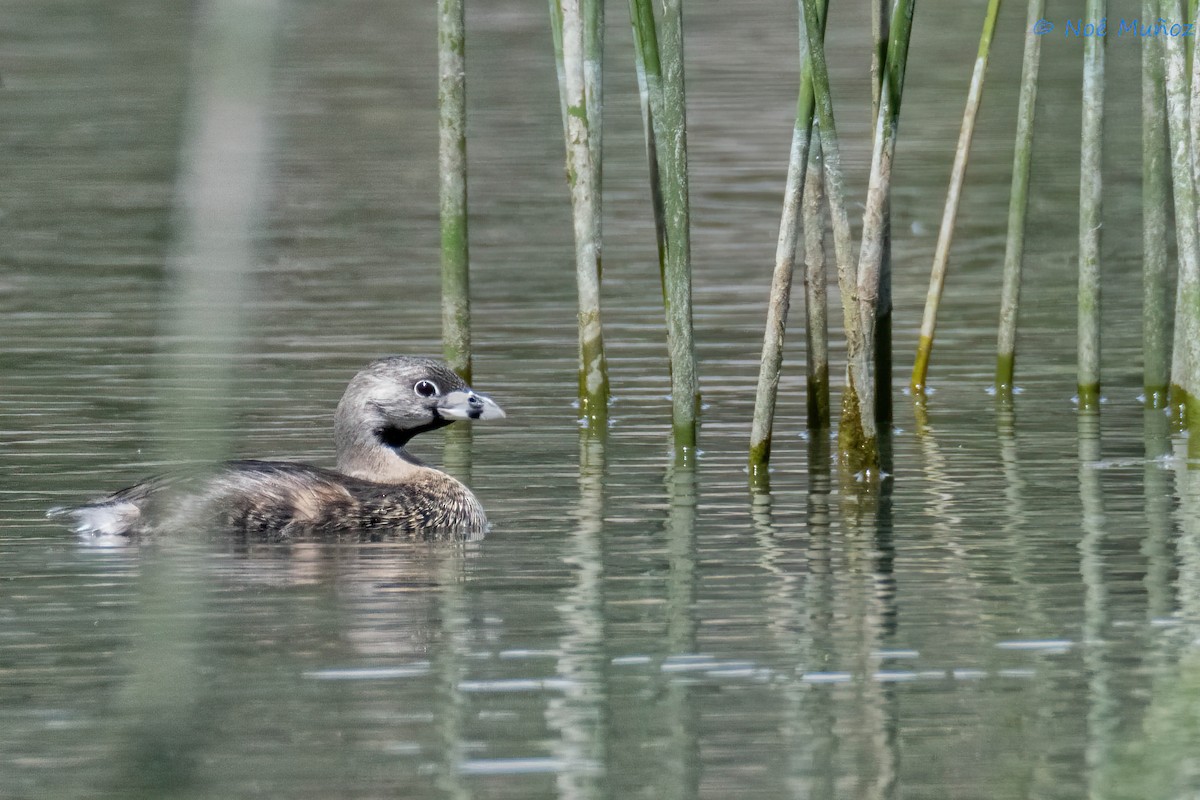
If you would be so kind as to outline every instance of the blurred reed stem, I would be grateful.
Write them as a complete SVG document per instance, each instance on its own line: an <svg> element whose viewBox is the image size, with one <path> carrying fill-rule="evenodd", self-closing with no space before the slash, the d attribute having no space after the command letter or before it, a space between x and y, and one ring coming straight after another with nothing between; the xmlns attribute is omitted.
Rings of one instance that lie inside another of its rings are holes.
<svg viewBox="0 0 1200 800"><path fill-rule="evenodd" d="M1083 102L1080 194L1078 305L1078 356L1077 389L1080 410L1098 410L1100 399L1100 328L1101 306L1100 263L1102 208L1102 155L1105 76L1104 71L1104 37L1090 35L1084 42ZM1106 16L1107 0L1087 0L1085 19L1100 20Z"/></svg>
<svg viewBox="0 0 1200 800"><path fill-rule="evenodd" d="M596 208L600 186L596 183L597 171L592 161L591 131L585 74L584 4L600 0L561 0L562 80L560 84L566 121L565 133L567 173L573 208L577 284L579 299L579 399L581 413L589 430L598 431L607 428L609 385L601 321L599 260L600 250Z"/></svg>
<svg viewBox="0 0 1200 800"><path fill-rule="evenodd" d="M1045 0L1028 0L1025 38L1007 226L1007 233L1002 283L995 381L996 396L1002 400L1011 400L1014 383L1016 332L1020 294L1026 220L1042 35L1034 32L1034 27L1045 14Z"/></svg>
<svg viewBox="0 0 1200 800"><path fill-rule="evenodd" d="M1000 4L999 0L989 0L961 126L931 274L917 350L910 385L914 394L922 394L925 390L929 360L935 335L938 309L943 290L962 186L965 176L976 117L981 100L983 83L989 56L991 43Z"/></svg>
<svg viewBox="0 0 1200 800"><path fill-rule="evenodd" d="M676 459L685 462L692 458L696 446L700 403L693 334L689 196L687 158L686 104L681 0L663 0L660 29L656 23L650 0L631 0L631 11L636 45L641 54L649 104L649 116L658 164L658 177L663 206L665 253L663 273L672 395L672 425Z"/></svg>
<svg viewBox="0 0 1200 800"><path fill-rule="evenodd" d="M441 248L443 353L450 367L468 382L472 380L471 357L467 195L467 151L466 128L464 0L438 0L438 73L440 236Z"/></svg>
<svg viewBox="0 0 1200 800"><path fill-rule="evenodd" d="M1170 354L1168 338L1168 325L1170 304L1167 250L1165 246L1168 230L1167 140L1164 51L1160 36L1142 37L1141 48L1143 179L1143 368L1144 403L1147 408L1160 409L1167 406L1170 375ZM1143 17L1147 20L1156 19L1156 0L1143 0Z"/></svg>
<svg viewBox="0 0 1200 800"><path fill-rule="evenodd" d="M815 162L811 157L814 108L815 104L807 41L801 22L799 50L801 77L774 267L770 292L752 425L748 467L752 486L765 490L779 380L783 359L783 347L800 230L800 212L804 198L806 178L811 179L807 168ZM827 0L823 0L817 9L823 37ZM813 221L806 217L804 228L807 234ZM815 214L816 224L821 226L820 207Z"/></svg>
<svg viewBox="0 0 1200 800"><path fill-rule="evenodd" d="M208 0L197 6L178 184L178 228L166 267L171 291L164 305L161 336L165 344L157 363L159 395L155 433L162 461L211 462L227 458L231 449L228 398L237 396L234 363L242 344L247 310L253 303L254 240L260 235L266 195L263 184L268 145L271 62L281 3L276 0ZM202 749L215 735L212 709L204 694L206 679L197 657L204 652L207 544L200 535L139 552L136 624L128 657L129 674L111 714L123 728L112 764L112 785L96 790L105 796L133 798L170 798L202 795Z"/></svg>

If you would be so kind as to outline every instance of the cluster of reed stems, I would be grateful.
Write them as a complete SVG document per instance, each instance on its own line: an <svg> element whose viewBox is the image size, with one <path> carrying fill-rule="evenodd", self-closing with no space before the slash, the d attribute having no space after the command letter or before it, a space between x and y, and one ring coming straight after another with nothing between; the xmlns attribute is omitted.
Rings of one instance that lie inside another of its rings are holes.
<svg viewBox="0 0 1200 800"><path fill-rule="evenodd" d="M678 459L689 460L696 446L700 402L693 336L685 91L684 87L682 8L680 0L666 0L657 19L650 0L630 0L630 14L635 42L635 66L644 124L666 324L671 383L673 440ZM600 322L602 137L603 0L549 0L567 153L567 174L572 197L580 307L580 403L588 429L597 433L606 427L609 388Z"/></svg>
<svg viewBox="0 0 1200 800"><path fill-rule="evenodd" d="M824 235L828 213L848 353L838 432L839 460L848 473L872 482L889 468L880 460L880 429L891 426L891 339L890 186L915 0L871 0L874 138L859 248L855 256L824 42L827 0L799 0L801 77L751 430L749 469L752 487L766 488L775 410L797 250L804 241L808 428L821 431L831 425ZM1200 55L1177 36L1143 36L1144 380L1147 407L1172 407L1179 422L1200 429L1200 156ZM657 15L651 0L629 0L670 357L673 434L677 454L686 460L696 445L699 399L693 332L686 117L681 0L663 0ZM549 0L574 227L579 310L579 401L588 431L599 432L607 427L609 387L600 310L601 277L603 0ZM444 326L447 358L466 375L470 370L466 218L462 0L439 0ZM1082 129L1078 264L1077 391L1081 411L1098 411L1100 400L1102 129L1104 102L1104 37L1091 35L1083 40ZM1010 404L1014 387L1025 218L1028 205L1044 0L1028 0L1000 304L995 383L999 399ZM1000 1L988 0L937 241L910 385L916 399L923 400L951 247ZM1183 0L1142 0L1145 19L1184 20ZM1161 241L1173 222L1179 263L1171 314L1170 266ZM1086 19L1104 19L1107 0L1086 0ZM1173 220L1165 212L1168 191L1175 211ZM1200 436L1195 436L1192 453L1200 453Z"/></svg>
<svg viewBox="0 0 1200 800"><path fill-rule="evenodd" d="M1150 32L1140 36L1142 51L1143 233L1143 393L1147 409L1170 408L1179 425L1200 433L1200 262L1200 203L1200 159L1194 150L1200 141L1200 57L1188 41L1153 28L1162 21L1178 24L1186 20L1183 0L1143 0L1141 23ZM1104 36L1083 38L1082 120L1077 309L1077 390L1080 412L1097 413L1101 400L1101 221L1104 88ZM1003 277L995 386L998 399L1010 404L1014 385L1017 321L1041 39L1037 25L1044 15L1044 0L1029 0ZM951 208L956 203L969 146L968 128L977 102L976 80L983 76L977 62L941 233L912 384L915 393L923 390L953 223ZM1162 244L1173 221L1179 260L1172 316L1168 253ZM1104 20L1108 9L1105 0L1087 0L1085 19ZM986 59L986 45L994 20L991 4L979 58ZM1188 438L1191 457L1200 455L1195 435ZM1174 204L1174 220L1167 218L1168 191ZM1194 1L1189 10L1193 23L1197 15Z"/></svg>
<svg viewBox="0 0 1200 800"><path fill-rule="evenodd" d="M875 479L880 475L879 422L890 423L890 275L888 251L890 181L915 0L895 0L889 9L883 1L873 5L875 40L873 64L876 126L862 237L857 260L854 255L841 160L824 48L824 26L827 1L801 0L801 84L762 354L748 464L752 487L766 489L775 403L783 358L782 350L798 241L799 209L805 208L806 248L806 303L810 332L808 415L808 427L819 430L829 426L828 361L823 270L821 196L825 197L829 209L847 345L847 364L839 430L839 459L850 473ZM814 141L819 141L823 176L805 200L809 164L816 165Z"/></svg>
<svg viewBox="0 0 1200 800"><path fill-rule="evenodd" d="M635 43L635 67L641 98L665 312L671 380L673 440L678 458L686 462L695 451L700 403L693 336L690 229L682 13L682 0L665 0L657 17L650 0L629 0ZM601 313L602 240L602 180L604 0L550 0L549 6L573 216L579 328L579 404L586 429L597 434L607 429L610 392ZM453 368L468 377L470 372L470 344L466 172L463 0L439 0L439 79L443 321L444 351Z"/></svg>
<svg viewBox="0 0 1200 800"><path fill-rule="evenodd" d="M1144 242L1144 391L1147 408L1171 407L1177 422L1200 434L1200 180L1200 56L1177 36L1143 35ZM876 97L877 127L857 275L846 274L836 155L836 136L831 117L819 116L820 139L825 150L830 206L847 341L847 372L839 436L840 461L861 475L870 473L879 459L874 421L891 419L881 399L890 390L882 359L881 321L890 311L890 295L886 300L887 230L886 177L891 157L889 101L898 111L907 37L897 40L897 8L892 8L892 37L881 50L877 39L874 63L886 62L889 74ZM1080 412L1095 413L1100 405L1102 126L1104 103L1104 37L1090 36L1083 41L1082 127L1077 306L1077 391ZM802 39L803 82L767 321L750 455L751 485L765 486L771 430L796 244L796 208L804 191L803 156L810 135L805 100L810 83L818 88L817 111L826 109L819 45L820 18L808 0L801 0L808 32ZM1000 402L1011 404L1016 360L1016 334L1041 40L1044 0L1029 0L1001 297L995 387ZM1000 2L989 0L952 169L910 385L919 407L924 398L940 300L948 272L951 245ZM815 335L809 335L809 427L818 429L829 422L821 413L828 355L820 346L826 321L806 302ZM1167 191L1173 194L1179 265L1171 342L1170 279L1165 247ZM1183 0L1144 0L1145 20L1184 21ZM1106 0L1087 0L1085 18L1100 21L1107 14ZM823 261L822 253L808 247L809 269ZM805 221L823 233L823 221L815 214ZM1188 442L1192 458L1200 454L1195 435ZM878 348L872 359L863 353L871 340Z"/></svg>

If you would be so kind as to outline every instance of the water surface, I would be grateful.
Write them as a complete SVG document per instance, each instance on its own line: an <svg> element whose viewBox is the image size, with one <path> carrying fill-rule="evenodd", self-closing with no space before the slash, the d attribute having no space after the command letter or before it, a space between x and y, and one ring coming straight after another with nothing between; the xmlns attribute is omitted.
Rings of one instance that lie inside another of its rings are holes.
<svg viewBox="0 0 1200 800"><path fill-rule="evenodd" d="M153 0L12 2L0 49L0 338L5 343L0 372L0 795L18 798L181 793L207 797L931 797L984 798L1167 797L1195 792L1200 490L1174 460L1163 417L1140 409L1137 43L1110 40L1104 291L1105 404L1098 426L1074 413L1074 306L1080 42L1045 39L1016 411L999 411L985 389L990 381L1023 8L1005 9L967 185L924 417L898 393L893 482L878 500L861 500L828 472L828 441L804 432L803 354L793 345L782 389L770 498L750 502L743 468L795 93L795 8L756 2L688 4L688 47L697 332L704 400L703 453L692 471L670 467L668 377L625 10L610 8L604 302L615 402L606 446L582 444L575 416L575 292L558 107L544 9L511 2L470 9L469 92L476 386L498 398L510 417L462 439L430 434L414 450L467 479L487 507L495 528L481 543L90 548L41 518L46 507L118 488L182 460L158 447L159 374L173 190L186 86L189 16ZM237 354L237 396L212 398L239 455L330 462L330 414L350 374L378 354L439 352L433 7L365 0L290 3L277 58L270 212ZM929 2L920 7L897 159L895 226L897 387L908 370L983 3ZM830 49L852 196L862 197L869 117L864 24L842 5L834 9ZM181 711L171 719L147 719L145 697ZM215 433L174 419L185 435Z"/></svg>

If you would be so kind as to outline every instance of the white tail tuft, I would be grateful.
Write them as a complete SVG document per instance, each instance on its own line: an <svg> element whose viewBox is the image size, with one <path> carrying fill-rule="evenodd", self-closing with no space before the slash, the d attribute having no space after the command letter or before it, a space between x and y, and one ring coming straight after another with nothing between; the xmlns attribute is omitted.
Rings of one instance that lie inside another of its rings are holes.
<svg viewBox="0 0 1200 800"><path fill-rule="evenodd" d="M118 502L106 504L90 505L72 508L64 507L50 508L47 513L48 518L66 521L75 533L99 536L113 536L130 534L140 515L139 508L132 502Z"/></svg>

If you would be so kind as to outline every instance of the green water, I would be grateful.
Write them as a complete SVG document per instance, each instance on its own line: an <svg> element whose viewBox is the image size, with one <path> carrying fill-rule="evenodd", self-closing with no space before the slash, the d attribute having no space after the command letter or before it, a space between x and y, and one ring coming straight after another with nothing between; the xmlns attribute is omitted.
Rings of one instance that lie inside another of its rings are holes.
<svg viewBox="0 0 1200 800"><path fill-rule="evenodd" d="M694 2L687 9L697 339L705 407L697 468L670 469L668 380L655 254L625 8L611 7L604 316L615 399L607 446L582 446L576 420L574 271L558 103L544 6L513 2L471 6L468 22L475 379L510 415L463 438L428 434L413 449L469 481L495 524L485 540L457 545L374 545L90 547L43 519L44 508L118 488L180 461L157 446L166 255L187 71L188 13L159 0L14 0L0 35L0 798L237 797L1049 798L1190 796L1200 789L1200 485L1174 460L1163 417L1141 411L1137 42L1111 39L1104 249L1104 404L1099 424L1074 413L1074 304L1081 42L1045 39L1015 412L998 412L989 394L1024 10L1013 4L1002 16L955 245L924 420L898 392L893 483L877 501L858 500L829 475L827 441L805 436L801 314L793 314L768 501L750 502L744 466L795 93L795 8L786 4ZM237 394L210 398L227 420L219 431L172 419L173 433L230 435L238 455L331 462L330 414L350 374L378 354L439 352L434 7L381 0L289 3L276 69L270 209L237 358ZM895 226L897 387L906 382L983 3L944 0L919 7L897 159ZM832 11L830 52L840 131L855 199L865 184L869 111L865 14L844 5Z"/></svg>

